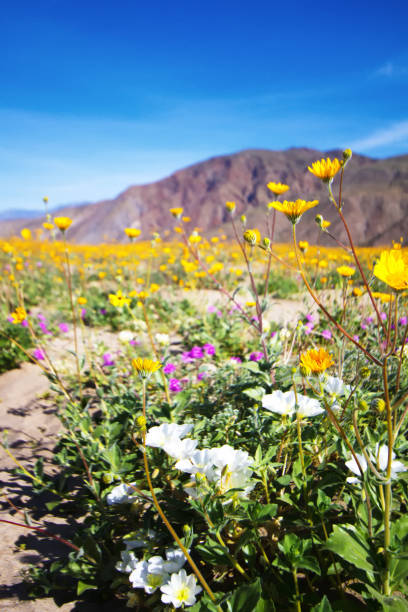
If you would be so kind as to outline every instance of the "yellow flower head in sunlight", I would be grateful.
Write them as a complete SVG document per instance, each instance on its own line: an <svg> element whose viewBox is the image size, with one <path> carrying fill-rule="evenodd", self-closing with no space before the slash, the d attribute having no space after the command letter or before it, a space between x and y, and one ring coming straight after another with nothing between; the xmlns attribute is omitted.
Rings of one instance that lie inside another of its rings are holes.
<svg viewBox="0 0 408 612"><path fill-rule="evenodd" d="M323 347L316 349L311 349L304 353L300 357L300 363L301 367L305 370L307 374L313 373L314 374L322 373L323 372L333 365L334 362L331 354L328 353Z"/></svg>
<svg viewBox="0 0 408 612"><path fill-rule="evenodd" d="M318 214L315 218L315 221L322 231L326 231L327 229L331 224L331 222L324 219L322 215Z"/></svg>
<svg viewBox="0 0 408 612"><path fill-rule="evenodd" d="M132 365L137 374L142 378L149 378L153 373L161 368L162 364L158 361L146 358L136 358L132 360Z"/></svg>
<svg viewBox="0 0 408 612"><path fill-rule="evenodd" d="M55 225L60 229L60 231L64 232L70 227L72 223L72 219L68 217L60 216L62 217L55 217L54 220Z"/></svg>
<svg viewBox="0 0 408 612"><path fill-rule="evenodd" d="M27 314L24 308L22 307L17 307L15 311L10 315L12 319L12 324L17 324L21 323L27 318Z"/></svg>
<svg viewBox="0 0 408 612"><path fill-rule="evenodd" d="M270 207L274 208L280 212L286 215L293 225L297 224L303 213L312 208L318 205L318 200L307 201L300 199L295 200L297 201L286 201L286 200L282 202L276 201L270 203Z"/></svg>
<svg viewBox="0 0 408 612"><path fill-rule="evenodd" d="M249 245L254 246L258 243L260 242L260 237L261 239L260 233L258 229L248 229L243 233L243 237L244 239Z"/></svg>
<svg viewBox="0 0 408 612"><path fill-rule="evenodd" d="M341 165L340 161L336 158L332 159L329 158L325 159L312 163L312 167L309 166L308 169L311 173L325 182L330 182L340 169Z"/></svg>
<svg viewBox="0 0 408 612"><path fill-rule="evenodd" d="M121 308L126 305L129 305L131 300L124 295L123 295L121 290L118 290L116 294L109 294L109 300L110 302L113 306Z"/></svg>
<svg viewBox="0 0 408 612"><path fill-rule="evenodd" d="M140 229L127 227L127 228L124 229L125 234L132 240L132 239L136 238L141 234L141 230Z"/></svg>
<svg viewBox="0 0 408 612"><path fill-rule="evenodd" d="M303 252L304 252L308 249L309 245L308 241L299 241L298 245L300 250Z"/></svg>
<svg viewBox="0 0 408 612"><path fill-rule="evenodd" d="M227 201L225 204L226 209L230 212L234 212L236 207L236 203L233 201Z"/></svg>
<svg viewBox="0 0 408 612"><path fill-rule="evenodd" d="M45 222L42 224L44 229L51 231L53 228L54 230L54 225L52 223L48 222Z"/></svg>
<svg viewBox="0 0 408 612"><path fill-rule="evenodd" d="M408 254L402 250L393 249L393 250L382 252L379 259L376 264L373 272L376 277L391 287L396 290L408 289Z"/></svg>
<svg viewBox="0 0 408 612"><path fill-rule="evenodd" d="M175 207L170 209L169 210L169 211L175 218L180 219L183 213L183 210L185 210L181 207Z"/></svg>
<svg viewBox="0 0 408 612"><path fill-rule="evenodd" d="M25 228L21 230L21 235L24 240L30 240L31 238L31 233L30 229L26 228Z"/></svg>
<svg viewBox="0 0 408 612"><path fill-rule="evenodd" d="M354 268L346 265L344 265L337 268L337 272L342 276L346 278L354 275L356 271Z"/></svg>
<svg viewBox="0 0 408 612"><path fill-rule="evenodd" d="M383 303L388 303L394 300L395 298L396 297L392 294L385 293L381 292L373 292L372 294L374 298L378 299Z"/></svg>
<svg viewBox="0 0 408 612"><path fill-rule="evenodd" d="M266 186L276 195L280 195L288 191L290 188L288 185L280 183L270 182Z"/></svg>
<svg viewBox="0 0 408 612"><path fill-rule="evenodd" d="M81 297L78 297L77 301L79 305L85 305L87 302L87 298L85 297L79 296Z"/></svg>

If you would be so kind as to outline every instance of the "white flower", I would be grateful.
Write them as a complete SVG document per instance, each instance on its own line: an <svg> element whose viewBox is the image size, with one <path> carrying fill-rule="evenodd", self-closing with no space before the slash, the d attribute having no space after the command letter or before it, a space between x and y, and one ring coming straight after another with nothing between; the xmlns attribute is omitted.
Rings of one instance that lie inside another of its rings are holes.
<svg viewBox="0 0 408 612"><path fill-rule="evenodd" d="M164 563L164 569L169 573L178 572L183 566L187 560L184 554L180 548L175 549L167 549L165 552L167 560Z"/></svg>
<svg viewBox="0 0 408 612"><path fill-rule="evenodd" d="M213 481L215 478L214 455L214 449L203 449L194 451L189 459L185 459L177 462L175 466L180 471L191 474L197 474L199 473L205 476L209 481Z"/></svg>
<svg viewBox="0 0 408 612"><path fill-rule="evenodd" d="M118 571L122 572L131 573L137 566L139 562L135 555L132 551L121 551L121 561L118 561L115 566Z"/></svg>
<svg viewBox="0 0 408 612"><path fill-rule="evenodd" d="M156 333L155 336L155 338L158 344L164 347L164 346L168 346L170 343L170 338L168 334L164 333Z"/></svg>
<svg viewBox="0 0 408 612"><path fill-rule="evenodd" d="M118 337L120 342L124 344L128 344L134 337L134 333L132 331L128 330L123 330L119 333Z"/></svg>
<svg viewBox="0 0 408 612"><path fill-rule="evenodd" d="M299 418L306 418L316 416L326 411L320 406L319 401L310 397L298 394L298 403L296 411Z"/></svg>
<svg viewBox="0 0 408 612"><path fill-rule="evenodd" d="M296 400L295 395L293 390L283 392L280 390L276 390L271 394L267 394L263 396L262 401L262 406L266 409L272 412L279 414L283 416L289 416L293 414L295 410Z"/></svg>
<svg viewBox="0 0 408 612"><path fill-rule="evenodd" d="M326 392L327 393L332 396L342 396L350 392L350 386L345 384L340 378L332 376L326 376L323 382L323 387Z"/></svg>
<svg viewBox="0 0 408 612"><path fill-rule="evenodd" d="M146 331L147 329L147 327L146 322L140 319L134 319L133 322L134 327L136 331Z"/></svg>
<svg viewBox="0 0 408 612"><path fill-rule="evenodd" d="M165 449L165 446L172 440L177 440L182 438L188 434L193 429L193 425L191 424L180 425L172 423L166 423L159 426L153 427L147 432L146 439L146 445L149 446Z"/></svg>
<svg viewBox="0 0 408 612"><path fill-rule="evenodd" d="M144 588L146 593L151 594L155 592L160 587L167 582L169 575L163 568L163 559L160 557L154 557L147 561L140 561L129 575L129 579L134 588Z"/></svg>
<svg viewBox="0 0 408 612"><path fill-rule="evenodd" d="M196 576L192 575L187 575L185 570L181 569L177 574L173 573L168 583L160 587L161 593L162 591L161 601L166 604L170 604L175 608L180 608L182 605L187 606L193 606L196 602L196 595L202 591L202 587L197 586Z"/></svg>
<svg viewBox="0 0 408 612"><path fill-rule="evenodd" d="M188 438L181 440L178 438L172 438L164 445L164 449L167 454L175 459L180 460L190 457L197 447L198 441L193 439Z"/></svg>
<svg viewBox="0 0 408 612"><path fill-rule="evenodd" d="M291 334L290 330L289 330L286 328L282 328L279 333L280 339L285 340L289 338L290 338Z"/></svg>
<svg viewBox="0 0 408 612"><path fill-rule="evenodd" d="M296 398L294 391L292 390L285 392L278 390L270 394L264 395L262 401L263 407L272 412L286 416L291 416L296 412L299 418L305 418L315 416L324 412L324 410L320 405L319 401L304 395L298 394Z"/></svg>
<svg viewBox="0 0 408 612"><path fill-rule="evenodd" d="M127 485L123 483L114 488L106 497L106 501L108 505L120 504L125 503L131 503L137 499L137 495L134 489L131 485Z"/></svg>
<svg viewBox="0 0 408 612"><path fill-rule="evenodd" d="M383 472L387 469L388 463L388 445L384 445L380 447L378 443L377 443L374 457L371 453L370 458L374 465L378 470ZM395 479L400 472L407 471L408 468L400 461L395 459L395 453L392 451L391 474L391 479ZM360 471L354 458L351 459L344 464L359 478L350 477L347 478L347 482L353 484L358 483L361 476ZM367 469L368 465L364 456L356 453L356 455L364 473Z"/></svg>

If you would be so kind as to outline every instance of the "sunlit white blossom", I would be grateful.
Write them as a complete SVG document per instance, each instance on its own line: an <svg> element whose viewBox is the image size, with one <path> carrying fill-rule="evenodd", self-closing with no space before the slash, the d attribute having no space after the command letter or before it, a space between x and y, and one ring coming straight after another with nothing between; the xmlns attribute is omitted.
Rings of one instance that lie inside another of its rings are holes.
<svg viewBox="0 0 408 612"><path fill-rule="evenodd" d="M108 505L120 504L127 503L131 503L137 499L137 495L134 489L131 485L127 485L123 483L113 488L111 492L106 496L106 501Z"/></svg>
<svg viewBox="0 0 408 612"><path fill-rule="evenodd" d="M182 569L177 574L173 573L168 583L160 587L161 593L162 591L161 601L166 604L170 604L175 608L179 608L182 606L193 606L196 602L196 596L202 591L201 587L197 586L197 581L195 575L187 575L186 571Z"/></svg>

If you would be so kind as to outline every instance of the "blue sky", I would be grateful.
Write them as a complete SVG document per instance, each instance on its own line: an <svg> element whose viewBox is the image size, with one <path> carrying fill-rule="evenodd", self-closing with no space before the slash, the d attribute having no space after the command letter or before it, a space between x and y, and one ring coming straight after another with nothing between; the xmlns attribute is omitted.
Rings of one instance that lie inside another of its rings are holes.
<svg viewBox="0 0 408 612"><path fill-rule="evenodd" d="M408 47L406 31L408 5L399 0L384 2L262 2L209 0L205 2L125 0L107 1L18 0L3 5L0 29L0 210L11 208L40 208L43 195L49 195L51 205L111 198L131 184L155 181L178 169L211 156L251 148L284 149L295 145L322 149L351 146L354 150L377 158L408 153Z"/></svg>

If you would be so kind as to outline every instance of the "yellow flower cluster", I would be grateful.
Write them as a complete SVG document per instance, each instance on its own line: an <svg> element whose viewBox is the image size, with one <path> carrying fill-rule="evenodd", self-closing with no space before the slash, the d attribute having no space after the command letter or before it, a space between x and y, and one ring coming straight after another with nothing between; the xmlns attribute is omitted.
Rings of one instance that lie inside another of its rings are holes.
<svg viewBox="0 0 408 612"><path fill-rule="evenodd" d="M307 374L311 373L315 374L323 372L333 365L334 362L331 354L328 353L323 347L316 349L311 349L306 352L301 354L300 359L300 364Z"/></svg>
<svg viewBox="0 0 408 612"><path fill-rule="evenodd" d="M27 317L27 313L23 307L17 307L15 311L10 315L12 319L12 323L15 324L19 324L23 322Z"/></svg>

